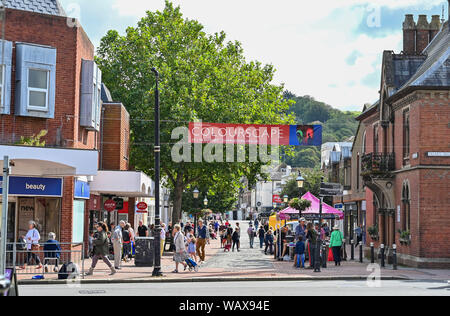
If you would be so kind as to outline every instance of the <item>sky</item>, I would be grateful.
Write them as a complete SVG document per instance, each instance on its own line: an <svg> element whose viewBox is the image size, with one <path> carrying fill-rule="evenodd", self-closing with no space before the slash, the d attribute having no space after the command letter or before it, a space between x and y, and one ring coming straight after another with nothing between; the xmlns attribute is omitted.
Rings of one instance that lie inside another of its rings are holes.
<svg viewBox="0 0 450 316"><path fill-rule="evenodd" d="M431 15L441 15L444 4L447 17L447 0L324 0L320 1L286 0L173 0L174 5L180 6L185 17L197 20L205 26L205 30L210 33L225 31L229 40L242 42L246 58L274 65L277 70L274 83L284 84L286 89L300 96L308 95L342 110L361 110L366 103L374 103L377 99L380 86L382 51L391 50L399 53L402 49L402 24L405 14L414 14L416 21L418 14L427 14L431 21ZM83 27L96 47L108 30L114 29L123 34L128 26L134 26L144 16L146 11L164 10L165 0L59 0L69 16L79 18Z"/></svg>

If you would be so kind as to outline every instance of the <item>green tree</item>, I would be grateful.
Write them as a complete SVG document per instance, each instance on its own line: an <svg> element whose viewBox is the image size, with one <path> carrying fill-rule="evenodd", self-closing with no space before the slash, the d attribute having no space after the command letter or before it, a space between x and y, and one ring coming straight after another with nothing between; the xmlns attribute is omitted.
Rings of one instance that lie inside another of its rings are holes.
<svg viewBox="0 0 450 316"><path fill-rule="evenodd" d="M283 98L283 87L271 84L274 74L274 67L256 62L246 62L240 42L226 42L226 33L206 34L201 24L194 20L184 19L179 7L175 7L168 1L163 11L149 12L138 23L136 27L129 27L123 37L116 31L109 31L103 38L99 47L97 61L103 73L103 80L110 89L114 99L123 102L130 114L132 135L131 162L136 168L153 176L154 162L153 150L154 134L154 91L155 81L150 69L155 66L161 74L160 88L161 92L161 139L162 143L161 156L163 176L168 179L167 185L173 190L173 200L174 206L173 221L177 221L181 218L183 191L196 183L204 181L222 182L225 191L235 192L239 186L239 178L246 177L252 181L260 172L262 163L215 163L173 162L171 155L172 145L175 141L170 138L174 127L186 126L188 122L200 120L205 122L282 124L294 121L286 113L290 102Z"/></svg>
<svg viewBox="0 0 450 316"><path fill-rule="evenodd" d="M302 176L305 178L304 188L299 188L296 180L297 174L293 174L291 179L289 179L285 185L282 190L282 196L288 195L290 201L292 198L298 198L302 196L307 192L311 192L314 196L319 196L320 192L320 184L323 176L323 172L318 168L312 169L301 169Z"/></svg>

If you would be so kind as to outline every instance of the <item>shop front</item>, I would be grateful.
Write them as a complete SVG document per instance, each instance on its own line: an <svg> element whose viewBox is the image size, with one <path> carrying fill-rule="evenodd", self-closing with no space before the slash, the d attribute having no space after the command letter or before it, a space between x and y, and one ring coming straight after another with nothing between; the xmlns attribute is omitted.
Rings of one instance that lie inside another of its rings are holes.
<svg viewBox="0 0 450 316"><path fill-rule="evenodd" d="M135 229L140 219L145 223L149 224L149 214L150 208L145 213L135 207L140 202L145 202L151 207L151 198L154 197L154 183L147 175L142 172L136 171L99 171L90 184L91 193L101 197L101 205L104 219L109 225L113 222L117 223L122 220L130 223Z"/></svg>
<svg viewBox="0 0 450 316"><path fill-rule="evenodd" d="M50 232L54 232L59 239L60 233L60 224L61 202L63 187L63 178L57 178L19 177L11 175L9 183L10 188L9 192L8 207L8 242L14 242L21 236L25 236L28 230L28 224L30 220L36 222L38 230L46 237ZM1 182L4 179L0 177ZM0 214L2 212L0 207Z"/></svg>
<svg viewBox="0 0 450 316"><path fill-rule="evenodd" d="M58 240L67 243L83 241L85 205L88 180L97 173L98 165L98 152L94 150L85 150L37 147L0 145L0 162L3 166L3 157L8 156L11 163L11 172L9 177L8 212L8 241L13 242L27 233L29 220L36 222L41 238L44 242L50 232L55 233ZM84 184L78 183L81 178ZM81 194L76 194L79 189ZM4 181L1 176L0 181Z"/></svg>

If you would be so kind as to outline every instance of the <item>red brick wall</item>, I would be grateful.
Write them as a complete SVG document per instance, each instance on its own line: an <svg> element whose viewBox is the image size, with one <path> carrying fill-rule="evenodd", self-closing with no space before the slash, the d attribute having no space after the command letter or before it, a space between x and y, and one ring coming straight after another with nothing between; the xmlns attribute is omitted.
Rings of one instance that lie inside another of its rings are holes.
<svg viewBox="0 0 450 316"><path fill-rule="evenodd" d="M99 137L96 132L89 131L79 126L80 87L81 83L81 59L94 60L94 47L81 27L69 27L66 18L18 10L7 9L6 14L5 39L13 42L13 59L11 107L11 115L2 115L0 127L0 143L15 143L22 136L30 136L38 133L42 130L47 130L48 134L44 139L47 146L52 146L83 149L97 149ZM57 48L55 115L54 119L48 119L14 116L15 98L15 42L23 42L49 46ZM61 214L61 242L72 242L72 230L74 183L74 177L65 177Z"/></svg>
<svg viewBox="0 0 450 316"><path fill-rule="evenodd" d="M129 115L125 108L122 104L104 104L103 128L102 164L102 169L107 170L128 170L129 164L128 158L129 156L129 146L126 146L127 142L129 145Z"/></svg>

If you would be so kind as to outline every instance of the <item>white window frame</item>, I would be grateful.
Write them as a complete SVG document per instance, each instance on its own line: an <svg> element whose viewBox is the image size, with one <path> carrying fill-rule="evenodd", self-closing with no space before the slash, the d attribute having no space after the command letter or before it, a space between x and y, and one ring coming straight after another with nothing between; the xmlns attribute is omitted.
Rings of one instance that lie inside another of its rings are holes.
<svg viewBox="0 0 450 316"><path fill-rule="evenodd" d="M49 108L49 103L50 81L50 76L51 72L47 69L37 68L31 67L27 69L27 109L30 110L35 111L48 112ZM30 72L32 70L46 72L47 74L47 89L34 88L29 86ZM45 107L36 106L30 105L30 92L44 92L46 95L46 103Z"/></svg>

